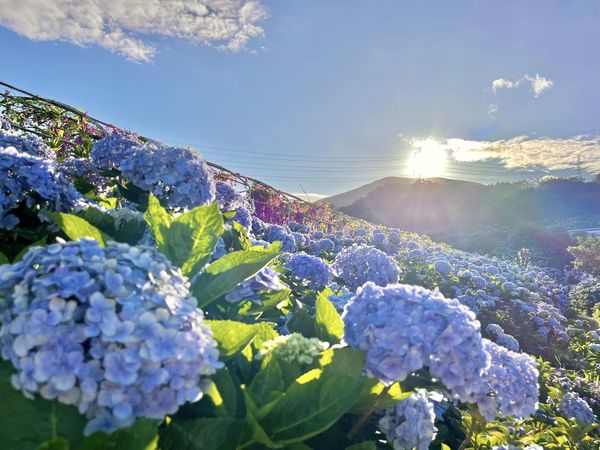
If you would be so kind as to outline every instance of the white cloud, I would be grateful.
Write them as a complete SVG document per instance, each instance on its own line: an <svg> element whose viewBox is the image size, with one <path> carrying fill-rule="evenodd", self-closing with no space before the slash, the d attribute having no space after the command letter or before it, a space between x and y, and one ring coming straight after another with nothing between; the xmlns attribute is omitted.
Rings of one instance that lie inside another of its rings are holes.
<svg viewBox="0 0 600 450"><path fill-rule="evenodd" d="M526 74L522 77L515 80L511 80L500 78L493 80L491 86L492 90L496 95L499 89L511 89L518 88L522 83L527 82L531 84L531 90L536 98L544 91L553 86L554 82L550 79L536 73L535 77Z"/></svg>
<svg viewBox="0 0 600 450"><path fill-rule="evenodd" d="M562 170L575 168L579 157L582 170L591 174L600 172L600 135L587 136L576 136L568 138L530 138L526 136L521 136L506 140L490 141L478 141L455 138L443 140L440 144L449 151L452 158L462 162L471 162L492 159L499 159L507 168L522 169L540 168L548 170Z"/></svg>
<svg viewBox="0 0 600 450"><path fill-rule="evenodd" d="M259 0L0 0L0 25L32 40L43 41L66 41L80 46L97 45L134 61L146 62L152 59L156 51L155 46L146 39L151 36L160 36L180 38L195 43L200 43L234 51L242 50L251 38L262 35L263 30L257 23L268 15Z"/></svg>
<svg viewBox="0 0 600 450"><path fill-rule="evenodd" d="M538 74L536 74L534 78L527 75L524 77L531 82L533 92L536 99L543 91L548 89L554 85L553 81Z"/></svg>
<svg viewBox="0 0 600 450"><path fill-rule="evenodd" d="M498 88L499 89L511 89L517 87L518 87L521 82L521 80L517 80L513 81L501 78L498 79L494 80L492 83L492 89L494 93L497 93Z"/></svg>

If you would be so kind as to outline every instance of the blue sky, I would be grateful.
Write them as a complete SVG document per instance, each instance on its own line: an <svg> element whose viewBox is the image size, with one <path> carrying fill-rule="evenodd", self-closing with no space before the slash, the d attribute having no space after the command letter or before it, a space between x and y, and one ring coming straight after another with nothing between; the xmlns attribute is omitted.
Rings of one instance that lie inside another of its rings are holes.
<svg viewBox="0 0 600 450"><path fill-rule="evenodd" d="M196 146L207 159L266 181L289 192L337 193L385 176L438 175L487 182L511 179L534 178L547 174L571 175L578 155L587 174L600 172L600 81L600 4L596 2L529 1L393 1L316 0L248 2L226 0L230 8L213 19L185 27L167 15L159 0L152 0L154 22L149 26L140 12L118 10L116 0L90 1L85 13L71 12L67 18L43 13L66 7L65 0L0 0L0 79L87 110L90 114L141 134L173 144ZM111 29L96 30L87 22L92 15L124 18ZM84 22L74 28L66 19ZM433 163L443 157L443 168ZM199 1L210 6L214 1Z"/></svg>

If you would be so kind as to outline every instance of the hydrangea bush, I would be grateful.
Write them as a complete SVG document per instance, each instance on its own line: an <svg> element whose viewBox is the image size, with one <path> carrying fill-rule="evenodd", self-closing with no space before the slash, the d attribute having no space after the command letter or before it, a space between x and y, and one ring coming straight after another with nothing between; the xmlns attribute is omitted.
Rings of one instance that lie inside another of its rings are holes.
<svg viewBox="0 0 600 450"><path fill-rule="evenodd" d="M273 448L474 448L576 448L596 450L600 441L597 415L600 411L600 332L594 318L592 276L569 270L563 272L457 250L418 234L348 221L340 230L326 223L306 224L294 213L272 213L279 223L265 222L264 205L256 210L249 195L231 186L226 175L214 176L197 152L115 133L95 142L89 160L82 149L77 158L54 156L40 139L4 133L0 141L2 180L2 245L0 258L0 406L8 423L0 432L3 445L12 449L61 448L202 449ZM23 251L5 251L14 240ZM83 197L90 194L102 207Z"/></svg>

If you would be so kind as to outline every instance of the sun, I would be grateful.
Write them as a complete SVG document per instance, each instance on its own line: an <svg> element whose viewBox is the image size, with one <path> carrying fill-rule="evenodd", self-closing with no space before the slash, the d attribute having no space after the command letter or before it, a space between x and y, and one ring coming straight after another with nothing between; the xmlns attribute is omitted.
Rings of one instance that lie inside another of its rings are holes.
<svg viewBox="0 0 600 450"><path fill-rule="evenodd" d="M411 141L413 151L409 158L405 175L416 178L423 178L440 177L445 175L447 163L448 155L447 149L439 142L432 138L416 139Z"/></svg>

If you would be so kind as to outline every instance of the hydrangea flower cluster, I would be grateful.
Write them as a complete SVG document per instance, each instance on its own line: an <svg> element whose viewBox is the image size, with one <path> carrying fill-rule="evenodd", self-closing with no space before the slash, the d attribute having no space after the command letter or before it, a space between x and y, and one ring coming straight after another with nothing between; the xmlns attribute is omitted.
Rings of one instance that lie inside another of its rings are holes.
<svg viewBox="0 0 600 450"><path fill-rule="evenodd" d="M333 252L335 247L335 243L329 238L322 238L318 239L309 241L308 247L313 254L321 255Z"/></svg>
<svg viewBox="0 0 600 450"><path fill-rule="evenodd" d="M538 406L539 388L538 379L539 374L536 368L536 362L527 354L513 352L484 338L483 340L485 349L491 356L491 365L485 372L480 381L485 387L479 390L483 392L489 391L491 395L486 394L480 395L476 398L480 413L489 421L493 420L497 413L507 416L518 417L527 417L535 413Z"/></svg>
<svg viewBox="0 0 600 450"><path fill-rule="evenodd" d="M435 415L433 403L429 401L427 391L423 389L417 389L415 392L405 399L397 403L394 408L386 410L385 415L380 419L378 424L380 429L386 436L388 442L392 444L394 449L398 450L402 449L411 450L415 448L418 450L428 450L431 442L435 439L437 431L435 424Z"/></svg>
<svg viewBox="0 0 600 450"><path fill-rule="evenodd" d="M294 253L286 262L285 265L290 271L293 278L304 281L306 282L308 286L314 289L327 285L332 282L332 276L330 266L322 259L318 257L306 254L305 252Z"/></svg>
<svg viewBox="0 0 600 450"><path fill-rule="evenodd" d="M292 364L307 365L312 364L315 359L319 357L320 353L329 347L329 343L321 341L317 338L307 338L299 333L293 333L291 334L279 336L274 339L265 342L256 358L261 359L272 353L279 358Z"/></svg>
<svg viewBox="0 0 600 450"><path fill-rule="evenodd" d="M220 181L216 183L216 199L219 203L220 207L222 211L234 211L236 210L245 204L245 200L230 184Z"/></svg>
<svg viewBox="0 0 600 450"><path fill-rule="evenodd" d="M348 247L337 254L332 267L335 274L346 283L351 290L355 290L360 286L369 281L374 282L375 284L384 286L388 284L398 282L400 273L398 266L392 257L373 247L364 245L359 246L353 245L352 247Z"/></svg>
<svg viewBox="0 0 600 450"><path fill-rule="evenodd" d="M486 334L490 336L492 341L514 352L519 352L519 344L517 340L512 336L505 333L503 328L499 325L494 323L488 324L485 330Z"/></svg>
<svg viewBox="0 0 600 450"><path fill-rule="evenodd" d="M460 399L469 399L474 395L489 392L480 384L480 378L489 365L490 357L484 348L480 332L480 325L471 311L454 299L447 299L442 295L417 286L401 285L391 285L381 288L370 281L357 290L356 294L346 305L342 316L345 332L344 341L353 347L366 351L366 371L386 384L404 380L412 373L427 365L433 377L437 378Z"/></svg>
<svg viewBox="0 0 600 450"><path fill-rule="evenodd" d="M108 181L93 165L89 159L69 157L62 160L59 165L60 170L64 173L67 178L72 181L74 177L80 177L84 179L93 186L96 193L100 195L106 195L108 188Z"/></svg>
<svg viewBox="0 0 600 450"><path fill-rule="evenodd" d="M559 408L560 412L565 416L569 418L573 418L585 425L596 423L596 417L588 403L584 400L576 393L570 392L563 397L560 403Z"/></svg>
<svg viewBox="0 0 600 450"><path fill-rule="evenodd" d="M254 219L250 210L247 206L241 206L236 210L236 214L231 220L238 222L243 227L247 230L250 230L252 226L252 223Z"/></svg>
<svg viewBox="0 0 600 450"><path fill-rule="evenodd" d="M447 261L443 260L439 260L434 263L434 268L435 270L443 275L447 275L451 272L452 268L452 266Z"/></svg>
<svg viewBox="0 0 600 450"><path fill-rule="evenodd" d="M130 154L133 147L139 144L139 142L131 137L118 134L113 134L96 142L92 148L91 157L92 164L97 168L109 170L112 169L118 169L121 162Z"/></svg>
<svg viewBox="0 0 600 450"><path fill-rule="evenodd" d="M54 211L67 211L85 206L86 202L71 183L67 180L57 168L54 160L47 160L18 150L13 147L0 147L0 228L11 229L19 223L18 217L12 213L21 203L30 208L36 205Z"/></svg>
<svg viewBox="0 0 600 450"><path fill-rule="evenodd" d="M258 304L261 304L261 293L267 291L280 291L286 287L280 281L278 273L269 267L265 267L256 274L238 285L231 291L225 295L225 300L231 303L236 303L243 300L250 300Z"/></svg>
<svg viewBox="0 0 600 450"><path fill-rule="evenodd" d="M295 240L293 236L289 233L285 227L278 225L271 225L266 229L265 236L266 241L271 242L279 241L282 242L282 250L286 252L293 252L296 250L295 245Z"/></svg>
<svg viewBox="0 0 600 450"><path fill-rule="evenodd" d="M113 243L102 249L93 239L32 248L19 263L0 266L0 296L2 303L0 336L1 356L12 363L17 372L12 376L12 384L30 398L38 392L43 398L77 406L80 412L90 418L84 431L87 435L99 430L108 432L131 425L138 417L160 418L173 413L186 401L196 401L204 394L204 377L212 374L221 367L215 342L194 297L189 294L187 279L154 249Z"/></svg>
<svg viewBox="0 0 600 450"><path fill-rule="evenodd" d="M56 159L56 153L49 147L37 136L29 133L25 134L11 131L5 131L0 128L0 147L13 147L22 152L45 159L50 160Z"/></svg>
<svg viewBox="0 0 600 450"><path fill-rule="evenodd" d="M139 188L149 191L171 208L185 208L189 209L211 203L215 200L215 185L206 163L200 155L191 149L174 147L169 147L154 143L148 143L132 147L127 154L123 156L118 167L124 177Z"/></svg>

